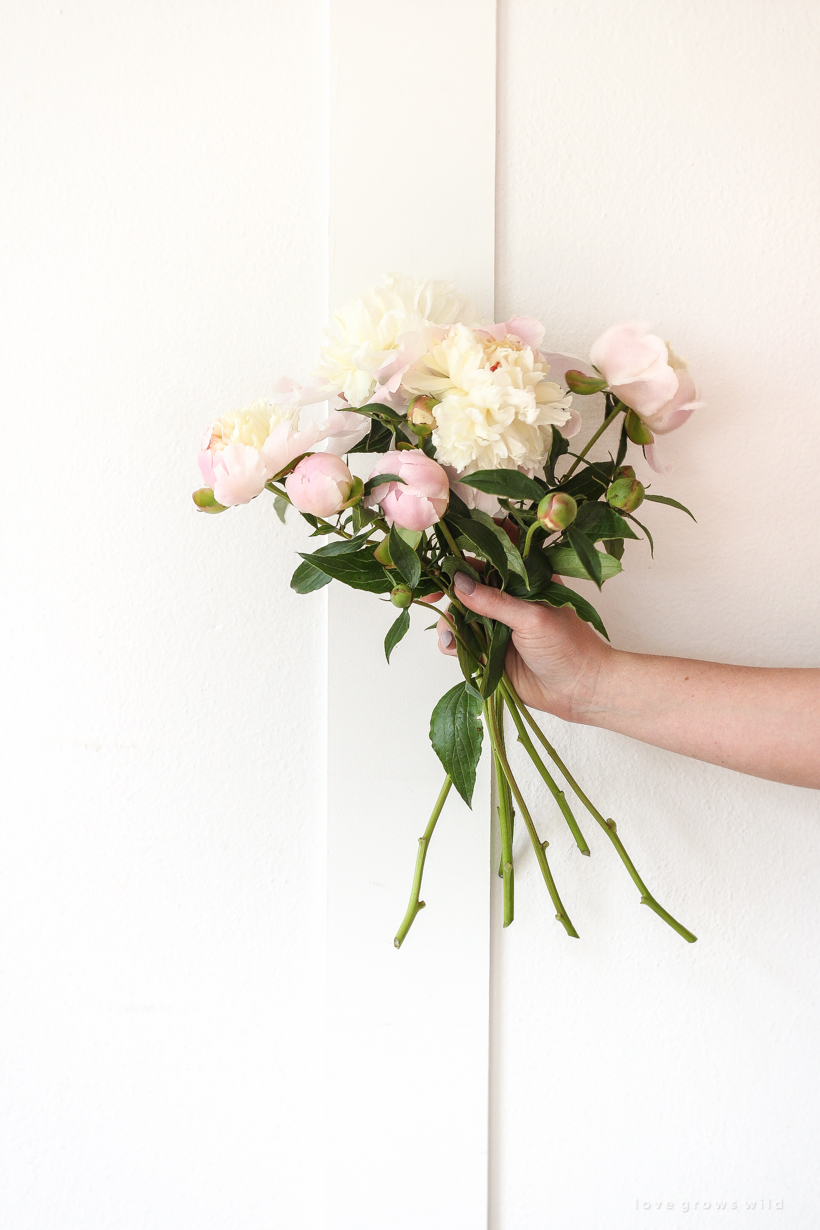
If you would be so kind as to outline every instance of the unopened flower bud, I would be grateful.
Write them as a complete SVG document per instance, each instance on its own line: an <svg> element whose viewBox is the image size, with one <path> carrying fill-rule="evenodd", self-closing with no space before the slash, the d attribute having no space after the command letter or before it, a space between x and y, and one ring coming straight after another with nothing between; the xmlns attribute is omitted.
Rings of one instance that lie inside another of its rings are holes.
<svg viewBox="0 0 820 1230"><path fill-rule="evenodd" d="M630 441L639 445L645 445L654 443L654 437L652 433L635 411L630 409L626 415L625 425L626 433Z"/></svg>
<svg viewBox="0 0 820 1230"><path fill-rule="evenodd" d="M194 503L199 510L208 513L219 513L226 510L227 506L223 505L216 501L212 488L201 488L194 492L192 496Z"/></svg>
<svg viewBox="0 0 820 1230"><path fill-rule="evenodd" d="M640 506L644 499L645 491L643 484L633 477L626 476L624 477L616 478L608 488L606 494L607 501L610 506L623 512L632 512Z"/></svg>
<svg viewBox="0 0 820 1230"><path fill-rule="evenodd" d="M407 416L410 423L414 426L425 426L432 429L436 424L432 408L439 403L432 396L420 395L413 399L408 409Z"/></svg>
<svg viewBox="0 0 820 1230"><path fill-rule="evenodd" d="M636 474L633 466L621 466L616 473L615 478L626 478L635 479Z"/></svg>
<svg viewBox="0 0 820 1230"><path fill-rule="evenodd" d="M601 377L589 376L578 370L572 369L565 372L565 381L572 392L581 395L590 395L599 392L607 387L607 380Z"/></svg>
<svg viewBox="0 0 820 1230"><path fill-rule="evenodd" d="M386 536L374 550L374 555L377 561L384 567L390 569L395 568L389 548L389 541Z"/></svg>
<svg viewBox="0 0 820 1230"><path fill-rule="evenodd" d="M413 597L412 590L406 585L398 585L391 592L390 598L393 605L402 609L408 609L413 601Z"/></svg>
<svg viewBox="0 0 820 1230"><path fill-rule="evenodd" d="M542 526L550 533L558 532L564 530L574 521L577 514L577 504L573 497L564 492L555 492L545 496L540 502L537 511L537 517Z"/></svg>

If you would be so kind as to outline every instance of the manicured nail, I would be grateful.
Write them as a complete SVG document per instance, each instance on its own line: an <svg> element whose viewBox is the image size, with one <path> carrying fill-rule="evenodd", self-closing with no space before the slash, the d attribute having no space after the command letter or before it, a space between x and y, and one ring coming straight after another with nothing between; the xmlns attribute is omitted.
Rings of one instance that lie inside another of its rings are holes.
<svg viewBox="0 0 820 1230"><path fill-rule="evenodd" d="M448 629L442 629L439 636L441 646L445 649L449 648L454 643L454 634Z"/></svg>
<svg viewBox="0 0 820 1230"><path fill-rule="evenodd" d="M475 580L466 573L460 571L456 573L454 584L456 589L466 595L472 594L476 586Z"/></svg>

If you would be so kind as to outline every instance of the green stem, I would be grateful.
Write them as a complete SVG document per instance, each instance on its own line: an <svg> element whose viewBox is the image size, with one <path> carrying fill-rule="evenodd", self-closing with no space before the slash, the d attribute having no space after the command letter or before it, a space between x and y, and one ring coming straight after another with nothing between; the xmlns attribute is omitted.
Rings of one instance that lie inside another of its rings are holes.
<svg viewBox="0 0 820 1230"><path fill-rule="evenodd" d="M499 762L504 776L508 783L529 834L547 888L556 910L556 917L571 937L578 938L578 934L571 921L561 901L544 851L548 843L540 840L519 788L510 768L505 751L500 742L492 708L490 705L486 711L489 716L491 738L494 754Z"/></svg>
<svg viewBox="0 0 820 1230"><path fill-rule="evenodd" d="M531 543L534 533L539 528L541 528L540 522L537 519L529 528L526 536L522 558L525 559L528 557L530 551Z"/></svg>
<svg viewBox="0 0 820 1230"><path fill-rule="evenodd" d="M340 527L334 526L318 515L313 518L330 533L338 534L344 538L349 539L353 537ZM265 486L270 492L292 506L292 502L285 491L276 487L272 481L268 481Z"/></svg>
<svg viewBox="0 0 820 1230"><path fill-rule="evenodd" d="M581 853L589 856L590 850L578 823L571 810L564 794L547 769L537 752L524 726L518 709L503 681L499 689L503 695L517 729L519 739L548 787L563 815Z"/></svg>
<svg viewBox="0 0 820 1230"><path fill-rule="evenodd" d="M455 622L452 617L448 612L444 612L432 604L419 599L413 599L413 605L417 605L423 607L432 611L445 620L449 624L454 636L461 644L464 650L475 663L477 668L481 668L483 664L475 655L461 636L458 631Z"/></svg>
<svg viewBox="0 0 820 1230"><path fill-rule="evenodd" d="M605 819L581 789L516 693L506 673L502 681L525 719L576 795L610 839L633 881L641 894L641 903L647 905L652 910L689 943L695 942L697 937L660 905L649 891L639 874L618 835L615 822L611 819Z"/></svg>
<svg viewBox="0 0 820 1230"><path fill-rule="evenodd" d="M444 520L442 519L437 524L437 528L441 529L454 555L459 559L463 559L463 554L456 544L456 543Z"/></svg>
<svg viewBox="0 0 820 1230"><path fill-rule="evenodd" d="M417 914L424 908L426 903L419 899L421 884L427 849L437 822L452 785L449 775L445 779L424 834L420 839L409 905L403 920L394 939L394 947L400 948Z"/></svg>
<svg viewBox="0 0 820 1230"><path fill-rule="evenodd" d="M592 447L616 417L627 408L621 402L617 402L613 409L590 439L561 480L563 484L574 472L580 462L587 454Z"/></svg>
<svg viewBox="0 0 820 1230"><path fill-rule="evenodd" d="M498 793L498 812L501 843L501 856L499 872L503 880L503 926L507 927L514 920L514 869L512 844L513 836L513 814L511 794L508 783L504 775L500 759L494 750L494 762L496 774L496 786ZM491 705L495 705L495 726L500 746L504 751L503 709L497 692L495 696L485 703L485 711ZM490 721L486 719L489 730Z"/></svg>

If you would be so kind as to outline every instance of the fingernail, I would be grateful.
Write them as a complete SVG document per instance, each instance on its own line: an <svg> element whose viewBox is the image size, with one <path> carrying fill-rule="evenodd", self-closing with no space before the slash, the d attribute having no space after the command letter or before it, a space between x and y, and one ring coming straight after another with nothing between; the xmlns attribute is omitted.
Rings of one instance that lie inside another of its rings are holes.
<svg viewBox="0 0 820 1230"><path fill-rule="evenodd" d="M466 595L472 594L476 586L475 580L466 573L460 571L456 573L454 584L456 589Z"/></svg>
<svg viewBox="0 0 820 1230"><path fill-rule="evenodd" d="M448 648L454 643L454 634L448 629L443 629L439 635L440 643L443 648Z"/></svg>

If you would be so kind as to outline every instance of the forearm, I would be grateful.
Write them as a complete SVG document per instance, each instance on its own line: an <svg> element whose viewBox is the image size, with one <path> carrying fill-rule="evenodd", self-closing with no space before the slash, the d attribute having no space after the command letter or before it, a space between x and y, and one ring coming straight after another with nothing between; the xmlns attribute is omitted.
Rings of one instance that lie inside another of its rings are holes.
<svg viewBox="0 0 820 1230"><path fill-rule="evenodd" d="M767 779L820 789L820 670L745 667L612 651L600 662L578 698L575 720L609 729L669 750Z"/></svg>

